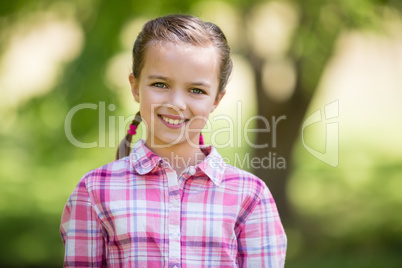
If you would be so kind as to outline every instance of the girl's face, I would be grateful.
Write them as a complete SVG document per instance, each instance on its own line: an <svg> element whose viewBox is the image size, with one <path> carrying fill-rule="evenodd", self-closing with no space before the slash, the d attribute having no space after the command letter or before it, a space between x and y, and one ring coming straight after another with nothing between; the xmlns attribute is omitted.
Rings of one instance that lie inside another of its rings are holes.
<svg viewBox="0 0 402 268"><path fill-rule="evenodd" d="M209 115L218 105L225 92L218 93L219 75L219 55L213 46L202 47L165 42L152 44L146 51L144 64L140 77L135 77L131 74L129 78L135 100L140 103L141 116L147 127L147 145L151 148L158 146L169 146L175 144L188 143L194 146L198 146L199 134L205 125Z"/></svg>

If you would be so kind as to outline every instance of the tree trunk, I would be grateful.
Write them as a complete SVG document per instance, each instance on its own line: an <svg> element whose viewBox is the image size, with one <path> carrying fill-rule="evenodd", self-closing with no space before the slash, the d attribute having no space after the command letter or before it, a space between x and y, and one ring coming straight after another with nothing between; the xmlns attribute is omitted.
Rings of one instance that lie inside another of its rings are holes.
<svg viewBox="0 0 402 268"><path fill-rule="evenodd" d="M255 72L255 79L257 94L258 114L264 117L268 120L270 128L270 132L257 132L256 144L260 145L265 144L269 145L264 148L255 148L255 157L259 158L264 165L254 168L254 174L263 180L269 188L275 200L282 220L285 225L292 222L292 213L290 204L286 194L286 188L288 179L292 166L291 157L293 148L296 141L299 136L299 130L312 95L308 96L302 93L301 83L297 80L293 96L284 102L277 102L271 98L265 93L262 81L262 68L263 60L251 54L250 61ZM262 120L258 120L257 129L266 129L266 125ZM300 68L297 71L297 78L300 78ZM263 161L264 157L266 161Z"/></svg>

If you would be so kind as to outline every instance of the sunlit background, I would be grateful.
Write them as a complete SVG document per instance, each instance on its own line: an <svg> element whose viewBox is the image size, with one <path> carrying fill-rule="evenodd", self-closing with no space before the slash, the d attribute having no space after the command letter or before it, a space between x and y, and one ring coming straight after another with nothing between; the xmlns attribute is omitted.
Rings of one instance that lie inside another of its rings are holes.
<svg viewBox="0 0 402 268"><path fill-rule="evenodd" d="M400 267L402 263L402 75L402 3L398 1L312 1L161 1L53 0L0 1L0 231L2 235L0 246L0 267L62 267L64 249L59 233L59 223L64 204L80 178L88 171L114 160L116 147L138 107L131 95L127 77L131 67L131 48L137 34L148 19L172 13L192 14L216 23L223 29L233 50L234 71L222 103L211 117L211 128L204 131L207 143L212 143L230 163L255 173L265 181L274 194L288 235L288 250L286 267ZM265 156L275 153L268 167L256 170L244 159ZM249 120L258 114L266 117L271 125L271 132L254 132L261 120ZM277 124L278 144L274 146L273 118L287 117ZM254 150L252 144L267 142L270 146L264 151ZM143 137L141 129L136 139ZM281 158L285 165L277 166Z"/></svg>

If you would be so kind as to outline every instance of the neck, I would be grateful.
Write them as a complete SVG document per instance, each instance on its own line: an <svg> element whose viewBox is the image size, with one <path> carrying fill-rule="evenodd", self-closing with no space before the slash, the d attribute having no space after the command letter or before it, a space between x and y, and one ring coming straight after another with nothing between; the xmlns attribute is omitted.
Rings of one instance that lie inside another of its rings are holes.
<svg viewBox="0 0 402 268"><path fill-rule="evenodd" d="M205 158L204 153L200 150L199 146L196 147L188 143L182 143L174 145L164 146L150 146L147 140L146 144L149 149L169 163L169 164L176 172L178 176L189 166L193 166L197 165L202 162Z"/></svg>

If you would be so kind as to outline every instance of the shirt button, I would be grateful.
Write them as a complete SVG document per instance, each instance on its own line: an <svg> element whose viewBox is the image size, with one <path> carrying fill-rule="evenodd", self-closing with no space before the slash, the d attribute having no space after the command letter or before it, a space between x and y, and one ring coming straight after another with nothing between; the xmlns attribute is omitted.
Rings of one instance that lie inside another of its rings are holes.
<svg viewBox="0 0 402 268"><path fill-rule="evenodd" d="M170 204L171 204L172 207L178 207L179 205L179 201L177 199L173 199Z"/></svg>
<svg viewBox="0 0 402 268"><path fill-rule="evenodd" d="M196 171L195 167L191 166L189 168L189 173L192 177L196 172Z"/></svg>
<svg viewBox="0 0 402 268"><path fill-rule="evenodd" d="M172 234L172 238L174 239L178 239L179 237L179 233L176 233L176 232Z"/></svg>

